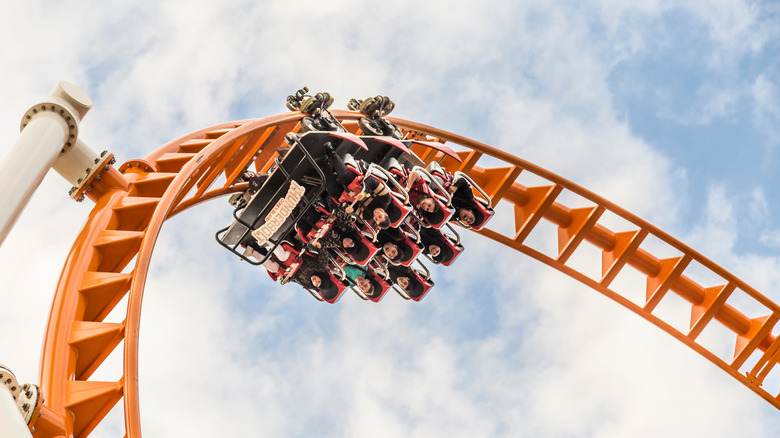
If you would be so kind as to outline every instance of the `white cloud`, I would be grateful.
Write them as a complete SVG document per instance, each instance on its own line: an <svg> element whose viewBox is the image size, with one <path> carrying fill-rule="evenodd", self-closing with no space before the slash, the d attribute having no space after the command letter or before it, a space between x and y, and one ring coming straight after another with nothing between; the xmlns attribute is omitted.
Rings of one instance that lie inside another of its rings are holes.
<svg viewBox="0 0 780 438"><path fill-rule="evenodd" d="M777 84L762 74L755 79L750 90L755 105L753 109L755 121L759 129L763 131L767 137L769 145L775 148L780 142L780 130L777 126L777 120L780 119L780 105L777 104L779 95Z"/></svg>

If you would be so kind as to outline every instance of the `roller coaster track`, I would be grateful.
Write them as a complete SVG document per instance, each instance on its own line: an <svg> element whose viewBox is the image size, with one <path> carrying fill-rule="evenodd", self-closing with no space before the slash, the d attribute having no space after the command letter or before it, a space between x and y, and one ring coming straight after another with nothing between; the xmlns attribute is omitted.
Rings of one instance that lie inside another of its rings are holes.
<svg viewBox="0 0 780 438"><path fill-rule="evenodd" d="M163 223L169 218L204 201L246 189L237 179L247 168L263 171L271 166L286 132L299 130L300 113L293 112L264 118L227 123L201 130L171 141L141 160L131 160L117 169L109 169L88 195L96 204L71 250L58 283L44 341L40 381L45 401L35 427L35 437L81 437L89 435L111 409L123 400L126 437L141 437L138 384L138 348L142 300L152 252ZM492 198L498 214L491 225L512 222L503 233L489 227L478 233L551 266L608 297L683 342L779 409L779 388L766 388L762 383L780 360L780 339L771 332L780 317L779 306L702 255L652 225L586 189L537 166L492 147L438 129L390 117L408 137L448 143L462 159L462 163L420 144L412 148L426 163L436 159L451 172L461 171L470 175ZM722 358L698 342L701 333L718 323L732 333L727 341L733 346L733 355ZM90 377L123 342L123 375L118 381L94 381ZM621 273L631 270L644 278L640 299L633 300L612 287ZM670 301L690 304L690 323L681 330L656 310ZM595 275L571 262L588 247L601 252L601 269ZM557 249L548 254L529 245L529 235L546 232L548 240L557 242ZM685 272L695 265L717 281L707 287L696 282ZM332 111L350 131L357 132L358 112ZM124 322L105 322L107 315L123 311L114 307L127 298ZM620 219L627 229L611 230L605 226L607 214ZM663 259L642 245L652 237L658 254L672 251L676 255ZM541 185L527 186L518 181L521 175L532 175ZM586 207L566 207L561 199L574 197ZM501 164L496 167L480 167L480 163ZM762 310L757 316L750 313L756 306ZM738 291L742 300L730 300Z"/></svg>

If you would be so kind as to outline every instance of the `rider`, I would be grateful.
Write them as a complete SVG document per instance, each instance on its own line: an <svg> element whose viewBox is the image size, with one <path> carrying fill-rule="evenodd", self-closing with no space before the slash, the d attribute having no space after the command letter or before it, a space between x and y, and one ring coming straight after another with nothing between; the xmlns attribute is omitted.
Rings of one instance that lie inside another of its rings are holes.
<svg viewBox="0 0 780 438"><path fill-rule="evenodd" d="M391 228L386 230L381 230L377 235L377 241L381 248L384 255L390 260L394 262L407 262L411 257L413 252L401 235L401 231L396 228Z"/></svg>
<svg viewBox="0 0 780 438"><path fill-rule="evenodd" d="M379 229L386 229L390 227L391 222L387 210L392 201L390 193L385 184L376 178L372 177L363 178L363 186L362 191L355 196L353 204L346 207L346 212L361 217L367 222L373 221Z"/></svg>
<svg viewBox="0 0 780 438"><path fill-rule="evenodd" d="M423 253L429 255L434 262L439 263L445 263L449 261L453 258L454 254L451 248L446 244L445 239L447 239L440 231L432 228L426 228L424 227L420 229L420 239L424 246Z"/></svg>
<svg viewBox="0 0 780 438"><path fill-rule="evenodd" d="M390 193L385 184L376 178L363 176L359 169L348 168L343 160L335 151L332 145L329 141L325 146L326 155L322 159L328 167L325 172L326 178L326 190L335 203L342 199L353 204L346 207L346 212L361 217L367 222L372 221L380 228L384 229L390 226L389 216L386 211L392 201Z"/></svg>
<svg viewBox="0 0 780 438"><path fill-rule="evenodd" d="M244 255L247 257L254 257L257 261L267 258L262 264L266 269L273 280L276 281L286 273L288 267L294 262L291 249L295 249L291 245L284 243L277 245L273 250L272 255L266 258L268 251L267 246L259 246L256 242L247 246Z"/></svg>
<svg viewBox="0 0 780 438"><path fill-rule="evenodd" d="M370 276L367 269L359 266L350 264L344 267L344 272L350 285L357 286L367 297L374 297L381 293L381 286L374 280Z"/></svg>
<svg viewBox="0 0 780 438"><path fill-rule="evenodd" d="M339 243L339 247L352 257L356 261L361 261L368 258L370 251L364 240L360 236L359 231L355 228L353 223L344 221L345 222L336 222L332 232L337 236L337 240Z"/></svg>
<svg viewBox="0 0 780 438"><path fill-rule="evenodd" d="M333 299L338 294L338 289L331 279L331 277L328 271L329 257L327 251L321 251L314 256L304 255L302 258L302 263L300 267L293 276L291 280L307 288L313 288L318 290L323 298L327 300Z"/></svg>
<svg viewBox="0 0 780 438"><path fill-rule="evenodd" d="M360 189L363 178L362 169L349 166L348 168L342 157L335 153L334 145L330 142L324 143L325 155L314 160L323 167L325 178L325 186L327 194L332 198L333 202L337 204L344 197L350 200L353 198L348 194L356 192Z"/></svg>
<svg viewBox="0 0 780 438"><path fill-rule="evenodd" d="M406 181L405 188L406 191L409 195L410 203L420 211L427 213L433 213L438 210L438 205L425 189L427 185L423 178L421 176L416 170L412 170L409 174L409 176Z"/></svg>
<svg viewBox="0 0 780 438"><path fill-rule="evenodd" d="M423 293L423 286L418 280L416 275L414 275L411 268L403 266L394 266L392 265L388 267L388 273L392 282L397 285L403 290L412 298L417 298Z"/></svg>
<svg viewBox="0 0 780 438"><path fill-rule="evenodd" d="M474 207L476 202L470 183L464 178L457 178L446 188L452 197L451 204L456 209L456 213L453 219L457 218L463 223L469 226L476 224L481 224L484 220L484 214L478 209Z"/></svg>

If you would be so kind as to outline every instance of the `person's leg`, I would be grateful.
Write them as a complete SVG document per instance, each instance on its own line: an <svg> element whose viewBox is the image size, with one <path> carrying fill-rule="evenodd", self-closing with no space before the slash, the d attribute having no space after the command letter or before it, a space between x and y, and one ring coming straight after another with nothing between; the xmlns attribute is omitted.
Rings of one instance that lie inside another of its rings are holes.
<svg viewBox="0 0 780 438"><path fill-rule="evenodd" d="M280 245L275 248L274 247L273 253L276 258L281 262L285 262L290 257L291 253L291 252L286 250L281 246L283 245Z"/></svg>
<svg viewBox="0 0 780 438"><path fill-rule="evenodd" d="M338 181L335 175L328 169L324 169L325 179L325 189L328 195L332 198L338 200L343 192L344 188Z"/></svg>
<svg viewBox="0 0 780 438"><path fill-rule="evenodd" d="M344 190L344 186L340 182L341 177L339 176L340 172L343 176L345 171L349 172L344 163L335 153L326 153L326 154L315 159L315 161L323 172L324 178L325 191L330 198L339 199Z"/></svg>
<svg viewBox="0 0 780 438"><path fill-rule="evenodd" d="M352 183L359 175L354 171L349 169L342 158L334 153L328 155L329 159L328 162L333 172L335 172L337 181L345 187Z"/></svg>
<svg viewBox="0 0 780 438"><path fill-rule="evenodd" d="M280 267L280 266L277 262L270 258L269 259L265 261L262 265L270 272L275 273L279 271Z"/></svg>

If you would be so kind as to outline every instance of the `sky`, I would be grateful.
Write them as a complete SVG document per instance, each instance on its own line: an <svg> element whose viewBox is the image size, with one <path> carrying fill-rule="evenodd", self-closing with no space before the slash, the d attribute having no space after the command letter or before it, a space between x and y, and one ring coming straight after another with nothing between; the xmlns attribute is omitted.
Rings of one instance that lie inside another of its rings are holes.
<svg viewBox="0 0 780 438"><path fill-rule="evenodd" d="M93 99L93 106L80 125L80 138L95 150L112 150L119 163L144 156L173 138L219 123L285 113L284 98L302 86L331 93L342 110L349 99L388 94L396 103L395 116L441 128L505 150L550 170L609 199L673 235L746 281L775 302L780 301L780 156L780 5L770 1L523 1L282 2L278 1L134 1L70 4L33 0L0 4L4 24L0 29L0 153L14 143L22 115L63 79L78 85ZM389 295L377 305L347 294L336 305L320 304L296 286L276 286L262 270L241 262L213 241L214 231L227 225L231 214L226 199L216 199L167 221L157 242L145 291L140 344L140 387L144 436L425 437L445 436L538 437L774 436L780 429L780 415L775 408L695 352L604 296L544 265L471 234L463 236L467 250L452 268L434 270L435 287L420 304ZM53 294L67 254L92 205L67 198L68 182L50 171L0 250L0 358L23 382L37 382L42 339ZM92 436L122 437L122 408L119 404ZM117 381L121 376L121 345L92 378ZM108 320L123 321L118 310Z"/></svg>

